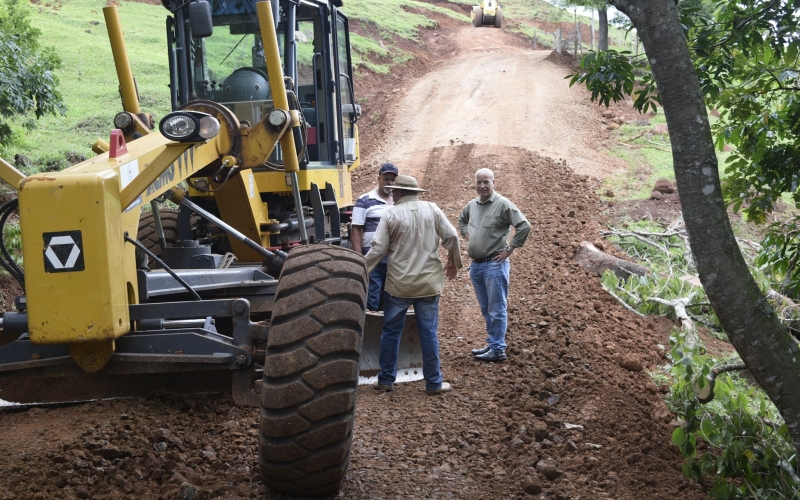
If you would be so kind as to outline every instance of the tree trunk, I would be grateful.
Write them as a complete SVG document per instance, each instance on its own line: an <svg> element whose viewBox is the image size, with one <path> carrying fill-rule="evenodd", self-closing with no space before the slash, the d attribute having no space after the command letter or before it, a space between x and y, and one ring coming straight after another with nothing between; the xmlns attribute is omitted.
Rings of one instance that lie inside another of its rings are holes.
<svg viewBox="0 0 800 500"><path fill-rule="evenodd" d="M648 269L636 263L621 259L601 251L590 242L585 241L580 243L573 256L577 263L584 269L602 275L605 271L610 269L618 278L627 280L631 275L643 276L648 273Z"/></svg>
<svg viewBox="0 0 800 500"><path fill-rule="evenodd" d="M797 382L800 378L800 354L796 343L781 323L752 277L736 243L722 195L717 160L705 105L678 14L675 0L609 0L611 4L628 16L636 27L656 80L670 134L674 167L685 224L700 278L710 302L733 345L756 380L775 404L787 424L796 451L800 449L800 393Z"/></svg>
<svg viewBox="0 0 800 500"><path fill-rule="evenodd" d="M599 31L597 47L598 51L608 51L608 20L607 9L603 8L603 9L598 10L598 33Z"/></svg>
<svg viewBox="0 0 800 500"><path fill-rule="evenodd" d="M555 35L556 45L556 50L560 55L562 52L562 36L561 28L558 28Z"/></svg>

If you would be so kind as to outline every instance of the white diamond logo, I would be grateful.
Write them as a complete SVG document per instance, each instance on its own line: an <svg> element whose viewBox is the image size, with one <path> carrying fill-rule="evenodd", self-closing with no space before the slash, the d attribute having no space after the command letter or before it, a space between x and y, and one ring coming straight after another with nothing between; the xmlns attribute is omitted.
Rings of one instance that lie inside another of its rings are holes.
<svg viewBox="0 0 800 500"><path fill-rule="evenodd" d="M70 269L74 267L82 251L71 236L55 236L50 241L45 252L46 257L54 269ZM65 262L63 262L57 253L63 256L67 250L65 246L69 245L70 249Z"/></svg>

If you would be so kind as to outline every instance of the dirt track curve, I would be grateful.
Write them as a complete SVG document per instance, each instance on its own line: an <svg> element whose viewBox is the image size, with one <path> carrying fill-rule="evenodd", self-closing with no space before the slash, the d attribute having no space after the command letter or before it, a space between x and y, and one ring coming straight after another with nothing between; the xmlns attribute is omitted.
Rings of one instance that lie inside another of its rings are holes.
<svg viewBox="0 0 800 500"><path fill-rule="evenodd" d="M601 118L596 106L587 101L583 90L577 87L570 88L564 78L568 71L544 60L551 52L532 50L510 34L494 29L476 29L469 26L456 29L453 37L434 37L427 43L434 46L444 44L456 51L446 60L438 63L435 70L425 75L411 87L397 90L401 97L394 104L392 127L395 138L376 148L369 157L379 156L396 161L415 173L427 162L425 152L431 148L461 144L478 144L481 151L491 152L492 148L519 147L556 159L569 159L570 167L578 174L602 177L624 167L622 163L598 151L594 144L600 140Z"/></svg>
<svg viewBox="0 0 800 500"><path fill-rule="evenodd" d="M467 273L447 284L441 300L440 333L443 371L455 390L439 397L425 396L422 381L400 385L393 393L378 394L369 387L360 387L351 463L341 497L363 499L401 498L704 499L701 488L681 476L681 459L668 440L675 423L646 372L662 362L670 325L661 320L635 318L603 292L597 280L571 262L577 242L597 239L604 205L597 197L595 179L619 167L594 148L600 129L599 113L580 90L567 88L564 69L544 60L547 53L530 51L501 30L454 27L439 31L436 43L447 48L448 58L429 62L429 73L395 93L388 91L385 104L391 110L381 133L399 138L392 147L369 144L364 169L355 182L357 192L371 188L377 163L390 159L418 175L428 194L455 222L458 212L474 195L472 174L480 167L491 167L497 174L497 189L523 209L534 227L526 245L512 257L508 362L489 365L473 362L468 350L484 342L483 325ZM256 449L258 410L236 407L227 399L213 394L99 402L66 408L0 412L0 499L102 498L276 498L260 482Z"/></svg>

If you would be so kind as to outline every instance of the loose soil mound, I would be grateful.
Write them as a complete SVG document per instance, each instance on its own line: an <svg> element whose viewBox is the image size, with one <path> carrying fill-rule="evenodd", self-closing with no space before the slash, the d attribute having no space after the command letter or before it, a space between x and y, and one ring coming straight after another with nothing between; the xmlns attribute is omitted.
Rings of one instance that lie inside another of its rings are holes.
<svg viewBox="0 0 800 500"><path fill-rule="evenodd" d="M509 312L509 362L489 366L472 360L468 349L483 345L486 331L466 272L445 287L440 313L440 338L445 376L455 386L454 393L432 400L423 396L421 383L403 386L389 395L366 391L360 396L352 470L356 485L348 484L344 495L355 497L406 495L423 497L484 498L501 493L504 498L542 492L550 498L704 498L699 487L681 476L682 460L669 441L673 420L647 373L663 361L670 322L633 317L603 291L598 282L570 260L578 241L596 238L603 206L588 178L574 175L565 165L523 150L507 149L501 155L474 156L474 145L463 145L454 152L441 148L431 150L423 182L428 194L454 221L461 208L474 196L472 174L484 166L496 171L498 191L510 197L528 216L533 228L527 245L513 254Z"/></svg>
<svg viewBox="0 0 800 500"><path fill-rule="evenodd" d="M393 393L377 393L367 386L360 387L351 464L343 492L345 498L434 497L468 498L515 497L542 493L551 498L703 498L701 490L680 474L681 458L669 441L673 420L646 372L662 362L669 325L657 320L635 318L603 292L596 277L589 275L570 260L577 241L596 238L602 206L588 177L575 176L566 165L523 150L509 149L500 155L475 156L473 145L431 149L423 185L454 224L461 207L474 196L472 173L483 166L496 170L498 191L510 197L528 216L533 229L526 245L512 255L508 362L484 365L473 360L468 351L484 342L485 330L467 274L447 284L441 300L440 333L443 371L455 390L439 397L425 396L422 382L399 385ZM0 498L248 498L265 493L257 471L257 410L234 407L228 399L208 395L100 402L69 408L0 413L0 451L6 458L0 465Z"/></svg>
<svg viewBox="0 0 800 500"><path fill-rule="evenodd" d="M651 220L665 227L680 218L682 212L678 192L665 195L658 199L653 198L644 200L636 200L617 202L609 202L609 207L606 212L611 224L615 225L627 221Z"/></svg>
<svg viewBox="0 0 800 500"><path fill-rule="evenodd" d="M530 113L515 109L496 116L499 103L488 108L499 127L490 130L480 119L453 119L471 89L445 109L434 108L410 76L362 77L361 95L369 97L361 123L364 166L353 179L356 195L373 188L377 165L404 151L428 194L454 222L462 207L474 196L473 173L483 166L495 170L497 190L520 206L534 227L526 245L512 255L508 362L482 365L471 358L469 350L484 343L485 329L466 270L444 288L440 310L441 366L454 391L434 398L424 395L422 382L402 384L392 393L377 393L367 386L359 389L351 464L341 495L346 498L543 498L686 499L705 498L699 486L681 476L681 458L669 440L675 422L647 373L663 362L671 323L660 318L635 318L603 291L597 280L570 260L580 240L596 241L606 206L597 198L595 178L619 167L595 151L602 128L601 117L585 96L563 80L564 69L541 63L536 55L519 53L536 66L537 96L530 98ZM0 421L0 499L90 498L94 499L273 498L260 481L256 446L258 411L237 407L226 397L207 394L98 402L69 407L1 411ZM481 30L482 44L475 44L475 30L447 27L423 36L433 49L428 58L409 66L414 77L436 70L441 61L464 57L498 57L518 52L502 30ZM514 77L499 69L474 79L473 89L505 89L533 70L527 66ZM444 122L454 127L434 144L425 137ZM442 87L470 80L457 75L444 78ZM413 110L416 121L400 119L405 109ZM556 161L531 151L539 151L571 162ZM573 167L588 176L574 175Z"/></svg>
<svg viewBox="0 0 800 500"><path fill-rule="evenodd" d="M571 70L576 70L579 68L579 64L573 56L572 54L567 51L563 51L560 55L557 51L553 50L545 59L545 60L561 66L565 67Z"/></svg>

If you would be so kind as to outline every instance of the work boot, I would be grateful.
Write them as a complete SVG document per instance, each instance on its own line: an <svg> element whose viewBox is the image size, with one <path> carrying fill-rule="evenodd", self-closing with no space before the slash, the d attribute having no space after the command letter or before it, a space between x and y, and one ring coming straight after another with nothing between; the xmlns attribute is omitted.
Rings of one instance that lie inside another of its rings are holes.
<svg viewBox="0 0 800 500"><path fill-rule="evenodd" d="M476 356L484 354L490 351L491 347L487 345L485 347L477 349L472 349L471 352L473 356Z"/></svg>
<svg viewBox="0 0 800 500"><path fill-rule="evenodd" d="M380 391L383 391L388 392L393 391L393 385L388 385L380 384L379 382L375 382L373 385L373 389Z"/></svg>
<svg viewBox="0 0 800 500"><path fill-rule="evenodd" d="M445 392L449 392L451 390L451 386L448 382L443 382L439 389L432 390L428 390L426 389L425 393L428 395L438 395Z"/></svg>
<svg viewBox="0 0 800 500"><path fill-rule="evenodd" d="M500 350L490 349L489 351L481 355L475 356L474 359L482 361L490 362L494 362L505 361L507 357L504 350Z"/></svg>

